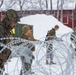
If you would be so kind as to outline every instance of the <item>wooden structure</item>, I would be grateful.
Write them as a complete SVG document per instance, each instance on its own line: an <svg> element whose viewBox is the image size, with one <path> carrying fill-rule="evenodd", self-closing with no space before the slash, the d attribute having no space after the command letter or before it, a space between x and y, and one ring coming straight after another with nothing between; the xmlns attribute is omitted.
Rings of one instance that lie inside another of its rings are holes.
<svg viewBox="0 0 76 75"><path fill-rule="evenodd" d="M76 10L63 10L63 21L64 25L65 25L72 28L76 26ZM26 11L22 11L24 12L17 11L19 15L22 14L23 14L23 16L33 15L38 14L45 14L50 15L51 13L51 11L49 10L28 10ZM61 18L61 10L59 10L59 14L58 19L57 16L57 10L53 10L52 13L53 16L56 17L60 22ZM0 22L2 20L4 16L4 12L0 12Z"/></svg>

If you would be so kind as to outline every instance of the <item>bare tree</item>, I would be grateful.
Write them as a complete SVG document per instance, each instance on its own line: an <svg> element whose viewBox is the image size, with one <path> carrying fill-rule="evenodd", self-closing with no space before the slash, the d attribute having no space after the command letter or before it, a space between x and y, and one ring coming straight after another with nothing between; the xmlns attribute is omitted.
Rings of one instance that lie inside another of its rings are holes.
<svg viewBox="0 0 76 75"><path fill-rule="evenodd" d="M63 24L63 8L64 0L61 0L61 19L60 19Z"/></svg>
<svg viewBox="0 0 76 75"><path fill-rule="evenodd" d="M4 5L6 7L6 11L7 10L11 8L16 4L15 0L5 0Z"/></svg>
<svg viewBox="0 0 76 75"><path fill-rule="evenodd" d="M20 7L20 11L22 11L23 7L24 3L25 5L26 0L18 0L19 5Z"/></svg>
<svg viewBox="0 0 76 75"><path fill-rule="evenodd" d="M48 10L48 1L46 0L46 10Z"/></svg>
<svg viewBox="0 0 76 75"><path fill-rule="evenodd" d="M57 0L57 19L59 19L59 0Z"/></svg>
<svg viewBox="0 0 76 75"><path fill-rule="evenodd" d="M38 0L39 5L42 11L43 8L42 7L42 0Z"/></svg>
<svg viewBox="0 0 76 75"><path fill-rule="evenodd" d="M23 10L24 5L26 9L25 3L29 1L25 0L17 0L17 4L19 5L20 9L20 17L21 17L24 15Z"/></svg>
<svg viewBox="0 0 76 75"><path fill-rule="evenodd" d="M51 13L52 15L52 0L50 0L50 5Z"/></svg>
<svg viewBox="0 0 76 75"><path fill-rule="evenodd" d="M3 4L4 0L0 0L0 9Z"/></svg>

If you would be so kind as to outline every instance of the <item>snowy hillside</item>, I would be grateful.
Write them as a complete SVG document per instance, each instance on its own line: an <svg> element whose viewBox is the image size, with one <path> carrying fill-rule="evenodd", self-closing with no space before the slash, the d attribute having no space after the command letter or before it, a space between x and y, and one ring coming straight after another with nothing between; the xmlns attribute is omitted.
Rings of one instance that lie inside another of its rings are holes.
<svg viewBox="0 0 76 75"><path fill-rule="evenodd" d="M49 15L41 14L42 15L38 14L37 15L33 15L21 18L21 22L18 23L26 24L33 25L34 33L35 38L40 39L44 40L45 36L46 36L47 31L54 27L55 25L59 25L60 28L59 29L57 32L57 36L59 37L64 34L67 33L72 32L72 29L64 25L60 22L54 17L50 15L49 17ZM43 39L42 39L42 38L43 38Z"/></svg>

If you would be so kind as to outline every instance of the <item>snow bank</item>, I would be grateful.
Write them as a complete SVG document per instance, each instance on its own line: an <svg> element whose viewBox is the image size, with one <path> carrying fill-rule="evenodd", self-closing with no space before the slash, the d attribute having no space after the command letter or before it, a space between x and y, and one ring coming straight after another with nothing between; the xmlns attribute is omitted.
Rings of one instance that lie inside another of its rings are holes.
<svg viewBox="0 0 76 75"><path fill-rule="evenodd" d="M54 27L55 25L59 25L60 28L59 29L57 32L57 36L59 36L59 37L64 34L67 33L72 32L72 29L64 25L60 22L54 17L50 15L40 14L35 14L37 15L33 15L21 18L21 22L18 23L27 24L33 25L34 33L35 38L38 39L44 40L44 39L46 35L47 31Z"/></svg>

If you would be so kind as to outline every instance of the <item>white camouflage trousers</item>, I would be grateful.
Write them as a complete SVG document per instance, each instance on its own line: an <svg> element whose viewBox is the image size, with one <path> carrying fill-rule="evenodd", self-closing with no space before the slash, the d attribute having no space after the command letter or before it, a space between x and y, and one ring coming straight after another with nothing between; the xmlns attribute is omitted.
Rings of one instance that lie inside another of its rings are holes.
<svg viewBox="0 0 76 75"><path fill-rule="evenodd" d="M53 60L53 45L51 44L47 44L46 47L46 60L50 59L50 61Z"/></svg>

